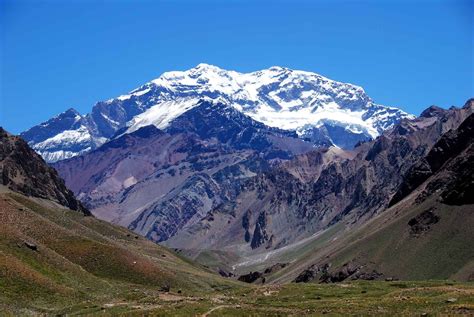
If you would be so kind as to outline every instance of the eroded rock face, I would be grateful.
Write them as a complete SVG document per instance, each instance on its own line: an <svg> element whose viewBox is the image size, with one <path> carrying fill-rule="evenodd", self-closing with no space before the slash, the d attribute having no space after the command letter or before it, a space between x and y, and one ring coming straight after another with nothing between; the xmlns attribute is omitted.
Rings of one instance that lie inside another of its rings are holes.
<svg viewBox="0 0 474 317"><path fill-rule="evenodd" d="M26 195L48 199L56 202L68 208L82 212L86 215L90 215L90 212L75 198L73 193L66 187L64 181L60 178L55 170L46 164L40 156L28 146L26 142L19 137L11 135L0 127L0 172L2 184L12 190Z"/></svg>
<svg viewBox="0 0 474 317"><path fill-rule="evenodd" d="M244 282L249 283L253 283L257 281L261 281L263 285L264 282L265 284L266 277L270 274L274 273L284 268L289 264L286 263L277 263L267 268L262 272L250 272L246 274L239 276L238 280Z"/></svg>
<svg viewBox="0 0 474 317"><path fill-rule="evenodd" d="M441 136L428 153L410 168L405 176L403 181L390 203L390 206L401 200L429 178L436 174L437 175L427 186L417 199L420 203L427 197L437 191L442 191L443 201L450 204L459 204L474 203L473 195L468 195L474 190L474 186L472 182L474 178L474 164L472 159L473 155L474 127L474 114L471 114L462 122L458 128L449 131Z"/></svg>
<svg viewBox="0 0 474 317"><path fill-rule="evenodd" d="M451 181L449 185L441 194L442 200L445 204L455 205L474 204L474 195L472 194L474 191L474 146L471 145L465 153L466 155L458 158L452 162L452 167L451 171L454 175L450 179Z"/></svg>
<svg viewBox="0 0 474 317"><path fill-rule="evenodd" d="M414 165L408 172L398 190L393 197L389 204L390 207L400 201L415 189L430 177L433 173L429 164L425 159L422 159Z"/></svg>
<svg viewBox="0 0 474 317"><path fill-rule="evenodd" d="M332 272L325 272L320 278L320 282L323 283L330 283L341 282L352 276L361 269L361 266L352 261L347 263L346 263L339 269Z"/></svg>
<svg viewBox="0 0 474 317"><path fill-rule="evenodd" d="M251 235L249 231L250 227L250 219L251 213L249 209L244 215L242 218L242 226L245 231L244 238L245 242L249 243L251 239Z"/></svg>
<svg viewBox="0 0 474 317"><path fill-rule="evenodd" d="M432 209L424 211L417 216L409 221L408 224L410 228L410 234L413 236L417 236L426 232L430 230L433 225L439 222L440 218L435 212L433 209Z"/></svg>
<svg viewBox="0 0 474 317"><path fill-rule="evenodd" d="M363 266L354 261L351 261L344 264L339 268L331 269L331 263L320 265L313 264L299 274L294 281L296 283L306 283L316 281L320 283L335 283L347 280L373 280L381 278L384 275L374 270L370 271L366 271Z"/></svg>
<svg viewBox="0 0 474 317"><path fill-rule="evenodd" d="M252 283L256 281L257 280L262 277L262 273L260 272L249 272L251 273L239 276L238 280L242 282L248 283Z"/></svg>
<svg viewBox="0 0 474 317"><path fill-rule="evenodd" d="M213 180L210 176L204 173L198 173L192 177L173 195L171 195L169 200L164 199L153 204L138 216L129 226L129 228L144 234L153 241L159 242L167 240L186 224L190 222L193 217L197 216L200 218L205 217L208 212L225 198L219 197L222 193L220 188ZM207 216L207 221L212 222L213 218Z"/></svg>
<svg viewBox="0 0 474 317"><path fill-rule="evenodd" d="M234 274L233 273L221 268L218 271L219 275L221 275L221 276L226 278L230 278L234 277Z"/></svg>
<svg viewBox="0 0 474 317"><path fill-rule="evenodd" d="M268 241L269 239L266 229L267 225L266 213L265 212L261 212L258 217L253 235L253 237L251 243L251 249L255 249L259 247Z"/></svg>
<svg viewBox="0 0 474 317"><path fill-rule="evenodd" d="M370 272L360 272L356 274L351 278L354 280L375 280L380 279L383 275L383 273L380 273L375 270L374 270ZM393 276L388 278L386 278L386 281L390 281L394 280Z"/></svg>
<svg viewBox="0 0 474 317"><path fill-rule="evenodd" d="M294 281L296 283L305 283L310 282L318 278L327 274L330 267L330 266L329 262L325 264L320 266L316 265L315 264L310 266L299 274Z"/></svg>
<svg viewBox="0 0 474 317"><path fill-rule="evenodd" d="M315 275L314 271L309 269L306 269L298 275L294 281L296 283L306 283L311 281L315 279L316 276Z"/></svg>

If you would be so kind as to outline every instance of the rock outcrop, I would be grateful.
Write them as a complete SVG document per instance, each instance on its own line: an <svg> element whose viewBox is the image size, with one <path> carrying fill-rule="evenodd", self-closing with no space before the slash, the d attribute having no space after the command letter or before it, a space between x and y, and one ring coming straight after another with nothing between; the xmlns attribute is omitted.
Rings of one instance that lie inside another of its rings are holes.
<svg viewBox="0 0 474 317"><path fill-rule="evenodd" d="M64 182L55 170L49 166L45 162L36 152L32 150L24 140L19 137L11 135L0 127L0 174L2 184L12 190L30 196L38 197L51 200L71 209L79 211L86 215L90 215L90 213L66 186Z"/></svg>

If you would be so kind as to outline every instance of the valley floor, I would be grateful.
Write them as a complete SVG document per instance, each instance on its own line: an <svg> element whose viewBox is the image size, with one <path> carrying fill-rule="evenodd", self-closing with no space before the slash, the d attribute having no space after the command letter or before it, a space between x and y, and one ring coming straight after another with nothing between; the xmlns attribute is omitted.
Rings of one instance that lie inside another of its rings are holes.
<svg viewBox="0 0 474 317"><path fill-rule="evenodd" d="M198 295L183 295L176 293L165 293L150 289L130 289L123 292L119 298L98 299L81 302L67 308L52 310L36 310L36 313L78 315L119 315L123 314L130 315L189 316L265 316L342 315L419 315L458 314L469 315L474 314L474 284L470 283L463 284L446 281L428 281L408 282L404 281L384 282L369 282L365 281L340 284L290 284L279 286L268 286L231 289L223 292ZM33 309L16 311L24 314L33 313Z"/></svg>

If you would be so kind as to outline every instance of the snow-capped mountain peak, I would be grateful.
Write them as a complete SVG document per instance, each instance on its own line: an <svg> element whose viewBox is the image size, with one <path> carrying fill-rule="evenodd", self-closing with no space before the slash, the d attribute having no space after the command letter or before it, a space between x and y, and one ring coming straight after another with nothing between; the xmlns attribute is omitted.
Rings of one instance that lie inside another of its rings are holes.
<svg viewBox="0 0 474 317"><path fill-rule="evenodd" d="M79 122L87 128L90 144L100 144L105 140L110 138L118 131L132 132L144 126L152 124L161 129L166 129L171 122L194 107L204 98L215 100L230 106L258 121L272 127L295 131L303 138L312 141L316 144L333 144L342 147L351 147L358 141L373 138L403 118L410 118L408 114L397 108L383 106L374 103L360 86L335 81L315 73L276 66L261 70L247 73L225 70L216 66L202 63L186 71L167 71L157 78L117 98L97 103L91 114L80 116ZM27 138L33 146L44 141L37 138ZM321 134L326 139L321 143ZM82 151L95 147L87 146ZM84 139L84 132L78 140ZM351 135L350 141L345 140Z"/></svg>
<svg viewBox="0 0 474 317"><path fill-rule="evenodd" d="M297 130L305 126L319 127L325 122L344 125L349 124L359 126L361 131L366 131L370 137L375 137L385 129L386 125L381 126L369 120L368 112L379 112L390 108L374 104L371 99L360 86L335 81L314 73L289 69L284 67L274 66L268 69L247 73L242 73L224 70L218 67L206 64L199 64L195 68L185 71L167 72L144 87L145 91L151 90L160 91L160 97L167 100L166 107L172 105L175 110L176 100L206 96L212 98L222 97L237 109L242 111L254 119L270 126L293 130ZM397 109L399 111L387 113L388 117L407 116L402 111ZM189 109L189 102L187 99L181 108L184 112ZM167 123L160 120L156 125L163 128ZM155 107L161 107L158 103Z"/></svg>

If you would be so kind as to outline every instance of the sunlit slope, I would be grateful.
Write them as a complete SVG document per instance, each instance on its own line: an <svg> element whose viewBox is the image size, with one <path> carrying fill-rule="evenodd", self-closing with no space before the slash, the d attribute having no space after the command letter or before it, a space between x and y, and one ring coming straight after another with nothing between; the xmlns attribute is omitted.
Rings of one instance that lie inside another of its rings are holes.
<svg viewBox="0 0 474 317"><path fill-rule="evenodd" d="M433 197L418 205L413 205L410 197L405 201L392 207L360 228L346 231L344 235L340 232L328 233L328 237L321 237L321 241L312 241L298 259L266 280L276 283L292 281L305 270L311 266L322 267L329 263L329 273L336 273L343 269L344 264L351 263L355 267L359 267L360 272L369 273L376 272L381 274L378 279L390 278L407 280L450 279L470 281L474 279L474 205L464 205L460 206L441 204ZM434 220L425 220L432 212L435 216ZM319 281L321 274L315 274L314 283ZM348 276L346 280L351 280L353 276Z"/></svg>
<svg viewBox="0 0 474 317"><path fill-rule="evenodd" d="M15 193L5 192L0 195L0 286L1 292L0 307L13 312L51 312L61 308L90 303L101 303L134 297L143 297L150 292L190 294L199 292L203 294L235 286L234 282L224 280L200 267L194 265L170 251L138 236L127 230L64 208L45 200L33 199Z"/></svg>

